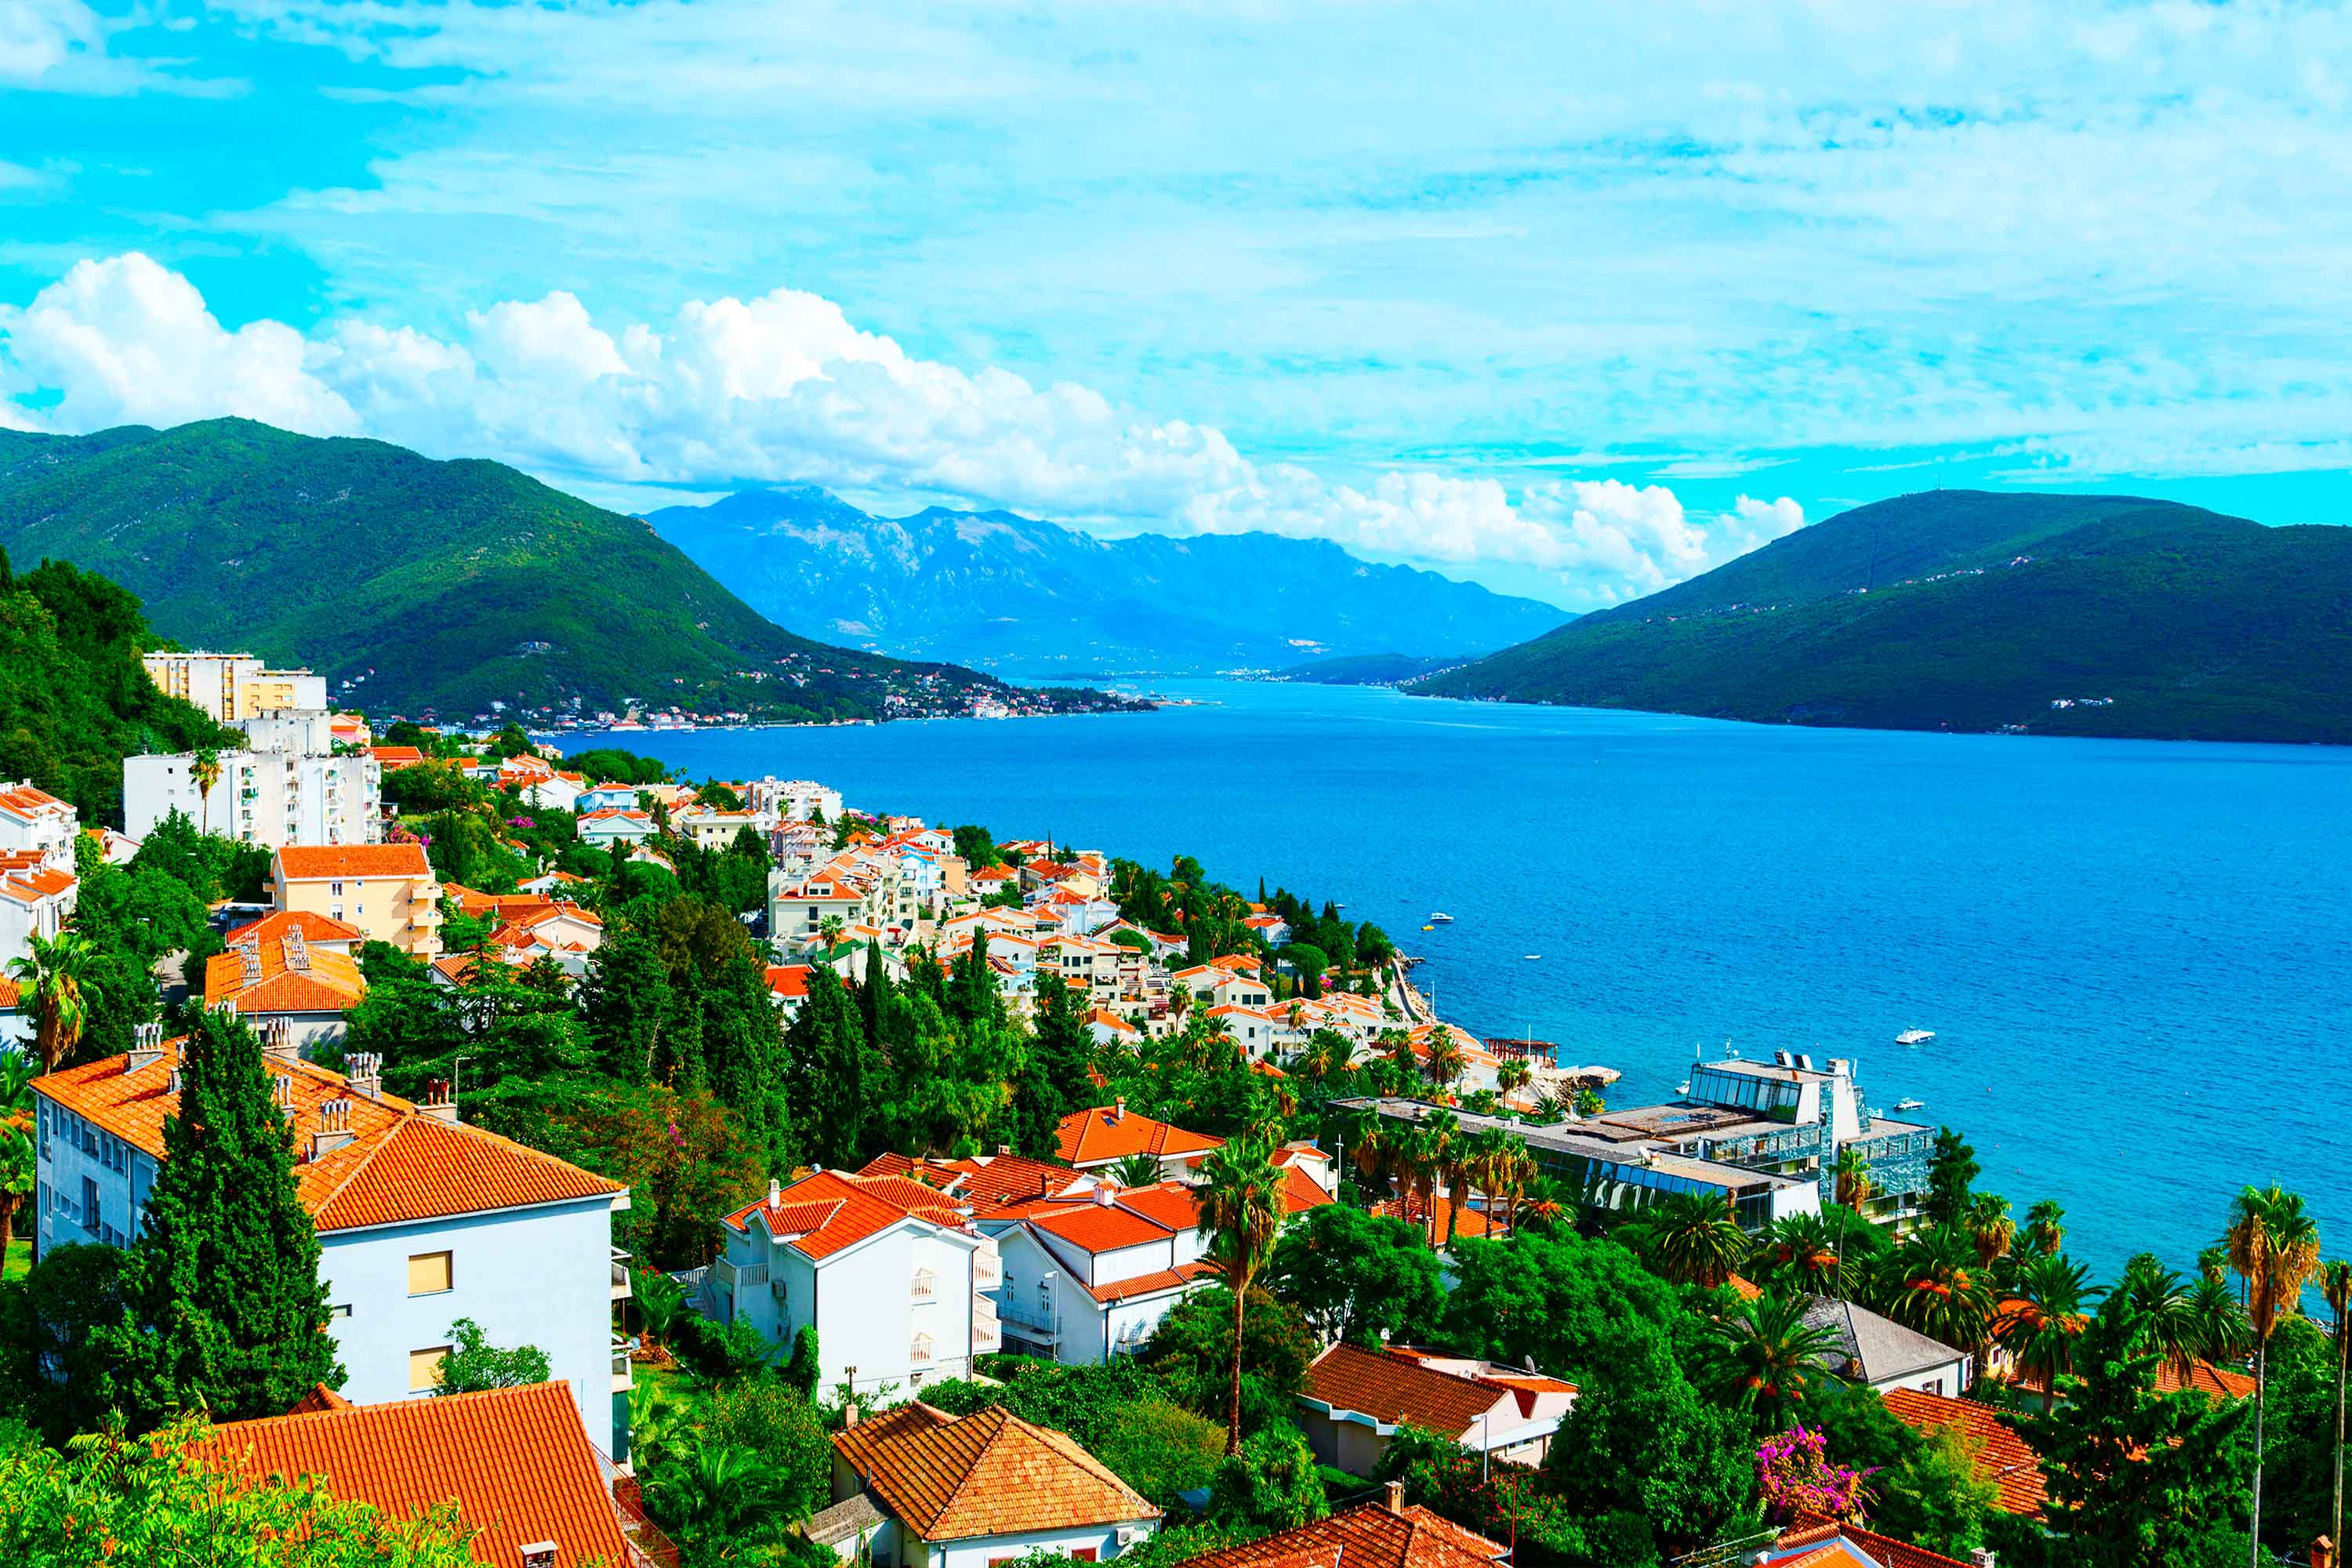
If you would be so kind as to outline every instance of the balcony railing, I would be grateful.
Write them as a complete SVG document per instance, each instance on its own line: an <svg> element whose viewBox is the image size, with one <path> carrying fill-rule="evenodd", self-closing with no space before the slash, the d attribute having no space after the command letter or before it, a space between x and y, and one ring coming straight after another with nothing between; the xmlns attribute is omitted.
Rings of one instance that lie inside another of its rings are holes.
<svg viewBox="0 0 2352 1568"><path fill-rule="evenodd" d="M634 1385L630 1358L631 1345L627 1340L615 1336L610 1342L611 1393L628 1393Z"/></svg>
<svg viewBox="0 0 2352 1568"><path fill-rule="evenodd" d="M611 1300L615 1302L629 1300L633 1295L633 1287L626 1263L630 1255L623 1250L616 1247L610 1249L610 1270Z"/></svg>
<svg viewBox="0 0 2352 1568"><path fill-rule="evenodd" d="M929 1300L937 1294L935 1279L930 1275L917 1275L910 1282L909 1290L910 1298L917 1300Z"/></svg>

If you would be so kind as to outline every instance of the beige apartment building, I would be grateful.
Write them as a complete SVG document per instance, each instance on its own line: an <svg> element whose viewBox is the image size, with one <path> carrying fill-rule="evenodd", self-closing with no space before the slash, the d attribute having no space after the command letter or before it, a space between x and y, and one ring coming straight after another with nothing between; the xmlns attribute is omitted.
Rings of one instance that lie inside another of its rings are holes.
<svg viewBox="0 0 2352 1568"><path fill-rule="evenodd" d="M183 698L225 724L288 709L323 709L327 706L326 679L308 669L269 669L255 656L199 651L155 652L142 656L142 663L158 688L168 694Z"/></svg>
<svg viewBox="0 0 2352 1568"><path fill-rule="evenodd" d="M442 952L440 902L443 891L420 845L404 843L282 847L273 858L273 897L278 911L318 914L359 928L366 940L383 941L425 961Z"/></svg>

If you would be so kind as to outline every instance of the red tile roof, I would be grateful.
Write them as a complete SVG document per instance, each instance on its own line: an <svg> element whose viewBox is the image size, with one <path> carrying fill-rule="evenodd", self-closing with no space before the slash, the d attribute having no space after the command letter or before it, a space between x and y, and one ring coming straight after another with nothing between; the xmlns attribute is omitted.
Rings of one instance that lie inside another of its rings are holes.
<svg viewBox="0 0 2352 1568"><path fill-rule="evenodd" d="M944 1195L916 1182L900 1178L864 1178L830 1171L820 1171L782 1188L772 1203L765 1197L726 1216L726 1223L740 1232L756 1218L772 1237L788 1239L788 1244L814 1260L827 1258L909 1218L950 1228L962 1228L964 1218Z"/></svg>
<svg viewBox="0 0 2352 1568"><path fill-rule="evenodd" d="M832 1438L837 1451L894 1516L927 1542L954 1541L1159 1519L1160 1512L1065 1434L1024 1421L995 1405L957 1419L926 1405L913 1404L844 1430Z"/></svg>
<svg viewBox="0 0 2352 1568"><path fill-rule="evenodd" d="M464 1521L480 1531L469 1547L478 1563L516 1568L523 1545L553 1541L558 1568L630 1561L599 1457L590 1445L567 1384L558 1382L461 1394L321 1410L219 1426L198 1451L252 1478L320 1475L336 1496L373 1505L391 1516L405 1519L452 1500Z"/></svg>
<svg viewBox="0 0 2352 1568"><path fill-rule="evenodd" d="M225 938L227 945L236 946L248 942L281 942L288 930L299 930L310 943L364 941L363 930L322 914L307 911L277 911L231 930Z"/></svg>
<svg viewBox="0 0 2352 1568"><path fill-rule="evenodd" d="M765 968L766 985L772 995L789 999L805 998L813 966L803 964L790 965L770 965Z"/></svg>
<svg viewBox="0 0 2352 1568"><path fill-rule="evenodd" d="M306 951L304 968L289 964L286 942L281 939L244 944L206 960L203 991L207 1007L231 1001L239 1015L344 1012L362 999L368 988L353 957L329 950ZM252 955L257 978L247 984L247 954Z"/></svg>
<svg viewBox="0 0 2352 1568"><path fill-rule="evenodd" d="M267 1062L272 1077L290 1083L299 1195L320 1232L618 1195L627 1189L555 1158L485 1131L447 1122L404 1099L360 1095L344 1076L307 1062L287 1063ZM167 1042L156 1060L131 1072L121 1056L65 1068L34 1080L35 1090L159 1160L165 1156L162 1125L179 1111L179 1096L169 1088L181 1041ZM312 1135L321 1128L320 1106L347 1101L352 1142L312 1157Z"/></svg>
<svg viewBox="0 0 2352 1568"><path fill-rule="evenodd" d="M286 846L276 851L276 869L289 880L368 877L431 879L433 874L423 847L415 842L369 845L319 846Z"/></svg>
<svg viewBox="0 0 2352 1568"><path fill-rule="evenodd" d="M1410 1422L1446 1436L1459 1436L1507 1397L1517 1404L1515 1390L1482 1378L1461 1376L1425 1366L1412 1357L1381 1353L1342 1342L1325 1351L1309 1367L1303 1395L1333 1407L1371 1416L1386 1426Z"/></svg>
<svg viewBox="0 0 2352 1568"><path fill-rule="evenodd" d="M1176 1267L1088 1288L1089 1294L1100 1303L1115 1303L1169 1291L1184 1289L1202 1279L1221 1274L1218 1265L1203 1260L1197 1260Z"/></svg>
<svg viewBox="0 0 2352 1568"><path fill-rule="evenodd" d="M1204 1152L1222 1146L1222 1140L1198 1134L1115 1106L1095 1108L1066 1115L1059 1126L1059 1157L1071 1165L1083 1165L1112 1162L1138 1152L1157 1155Z"/></svg>
<svg viewBox="0 0 2352 1568"><path fill-rule="evenodd" d="M1842 1537L1883 1568L1968 1568L1968 1563L1849 1524L1834 1524L1818 1521L1802 1521L1780 1535L1774 1549L1782 1552L1811 1546L1828 1546ZM1843 1568L1852 1559L1843 1553L1833 1556L1805 1556L1773 1560L1771 1568L1799 1568L1799 1564L1834 1563Z"/></svg>
<svg viewBox="0 0 2352 1568"><path fill-rule="evenodd" d="M1490 1568L1508 1551L1504 1545L1471 1532L1418 1506L1393 1512L1379 1502L1370 1502L1291 1530L1191 1559L1183 1568Z"/></svg>
<svg viewBox="0 0 2352 1568"><path fill-rule="evenodd" d="M1992 1407L1969 1400L1948 1397L1905 1388L1888 1389L1883 1397L1888 1411L1920 1433L1957 1426L1973 1444L1982 1445L1975 1466L1979 1479L1992 1481L1999 1489L1999 1507L2011 1514L2039 1517L2047 1501L2046 1483L2034 1454L2012 1428L2001 1423Z"/></svg>
<svg viewBox="0 0 2352 1568"><path fill-rule="evenodd" d="M1089 1202L1034 1205L1026 1215L1031 1224L1090 1254L1166 1241L1171 1237L1172 1228L1122 1207L1104 1205Z"/></svg>

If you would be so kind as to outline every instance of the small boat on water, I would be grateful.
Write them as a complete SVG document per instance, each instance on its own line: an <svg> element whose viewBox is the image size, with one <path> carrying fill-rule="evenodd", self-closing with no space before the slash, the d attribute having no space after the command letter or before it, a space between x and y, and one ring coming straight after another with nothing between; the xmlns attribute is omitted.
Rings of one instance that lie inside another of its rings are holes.
<svg viewBox="0 0 2352 1568"><path fill-rule="evenodd" d="M1431 924L1446 924L1453 923L1454 918L1448 913L1439 911L1433 913L1429 918Z"/></svg>
<svg viewBox="0 0 2352 1568"><path fill-rule="evenodd" d="M1915 1028L1906 1030L1895 1037L1895 1044L1910 1047L1916 1047L1930 1041L1936 1037L1934 1031Z"/></svg>
<svg viewBox="0 0 2352 1568"><path fill-rule="evenodd" d="M1690 1091L1690 1083L1686 1080L1676 1086L1675 1093L1679 1097L1686 1099Z"/></svg>
<svg viewBox="0 0 2352 1568"><path fill-rule="evenodd" d="M1420 929L1424 931L1431 931L1435 929L1433 925L1429 924L1425 924Z"/></svg>
<svg viewBox="0 0 2352 1568"><path fill-rule="evenodd" d="M1539 961L1542 956L1538 953L1528 953L1523 955L1523 960L1531 962L1536 961Z"/></svg>
<svg viewBox="0 0 2352 1568"><path fill-rule="evenodd" d="M1900 1113L1916 1111L1926 1109L1926 1102L1917 1099L1906 1098L1897 1101L1893 1108L1894 1112Z"/></svg>

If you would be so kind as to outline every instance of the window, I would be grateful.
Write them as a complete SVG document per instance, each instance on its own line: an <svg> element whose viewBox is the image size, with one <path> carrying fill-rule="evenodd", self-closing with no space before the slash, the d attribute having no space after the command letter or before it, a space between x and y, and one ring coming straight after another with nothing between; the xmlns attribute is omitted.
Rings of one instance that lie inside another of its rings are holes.
<svg viewBox="0 0 2352 1568"><path fill-rule="evenodd" d="M1093 1563L1098 1561L1098 1549L1092 1547L1073 1548L1068 1554L1071 1560L1076 1562Z"/></svg>
<svg viewBox="0 0 2352 1568"><path fill-rule="evenodd" d="M929 1363L933 1358L934 1339L929 1334L919 1333L913 1337L910 1351L910 1359L917 1363Z"/></svg>
<svg viewBox="0 0 2352 1568"><path fill-rule="evenodd" d="M425 1349L413 1350L409 1352L409 1388L412 1393L430 1391L439 1386L443 1364L452 1347L443 1345Z"/></svg>
<svg viewBox="0 0 2352 1568"><path fill-rule="evenodd" d="M411 1256L408 1260L408 1294L412 1297L449 1292L453 1289L452 1273L452 1253L446 1251Z"/></svg>
<svg viewBox="0 0 2352 1568"><path fill-rule="evenodd" d="M330 889L331 896L340 898L343 893L343 883L340 880L331 881Z"/></svg>
<svg viewBox="0 0 2352 1568"><path fill-rule="evenodd" d="M85 1228L94 1234L100 1232L100 1223L97 1184L92 1178L82 1177L82 1194L81 1223Z"/></svg>

